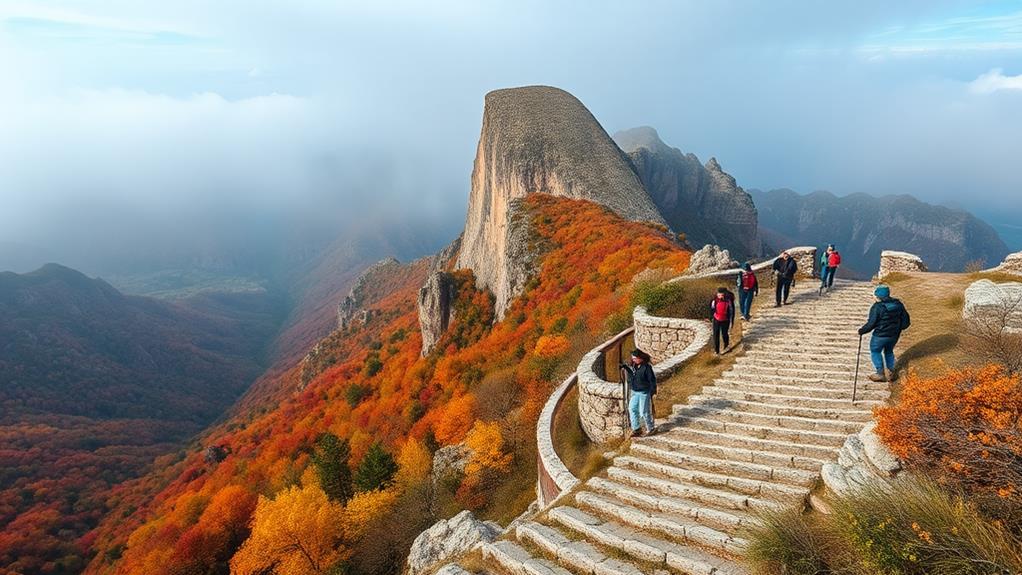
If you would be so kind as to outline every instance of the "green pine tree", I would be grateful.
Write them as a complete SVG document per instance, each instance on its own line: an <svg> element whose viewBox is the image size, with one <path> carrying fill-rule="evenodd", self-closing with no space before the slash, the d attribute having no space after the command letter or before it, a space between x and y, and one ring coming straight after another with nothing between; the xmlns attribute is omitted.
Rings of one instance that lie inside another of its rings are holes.
<svg viewBox="0 0 1022 575"><path fill-rule="evenodd" d="M318 439L315 450L311 456L311 460L315 467L321 487L330 500L345 503L353 496L351 471L348 462L350 455L350 448L347 439L342 440L332 433L327 432Z"/></svg>
<svg viewBox="0 0 1022 575"><path fill-rule="evenodd" d="M398 468L394 458L383 449L378 441L371 446L355 472L353 481L356 490L360 492L376 490L387 486L391 481Z"/></svg>

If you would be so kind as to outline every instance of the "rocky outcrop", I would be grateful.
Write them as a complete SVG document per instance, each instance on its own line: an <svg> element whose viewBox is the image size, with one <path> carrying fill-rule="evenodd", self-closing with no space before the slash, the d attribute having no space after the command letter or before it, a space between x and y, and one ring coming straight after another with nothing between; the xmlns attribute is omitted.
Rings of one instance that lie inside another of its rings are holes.
<svg viewBox="0 0 1022 575"><path fill-rule="evenodd" d="M366 322L372 314L363 308L367 288L374 275L392 272L401 266L400 262L394 258L387 258L376 263L365 270L356 280L349 293L337 308L338 329L345 330L356 321Z"/></svg>
<svg viewBox="0 0 1022 575"><path fill-rule="evenodd" d="M456 287L452 277L448 272L438 271L430 274L424 286L420 289L418 297L418 312L422 341L421 355L426 356L431 352L447 328L452 317L452 306L456 293Z"/></svg>
<svg viewBox="0 0 1022 575"><path fill-rule="evenodd" d="M433 461L431 469L431 478L434 484L438 484L446 478L452 475L460 475L464 470L473 452L463 443L458 443L437 449L433 457Z"/></svg>
<svg viewBox="0 0 1022 575"><path fill-rule="evenodd" d="M877 268L882 250L897 250L917 254L935 271L962 271L971 262L984 261L991 265L1002 260L1009 250L994 228L967 212L924 203L908 195L876 197L861 193L838 197L828 192L816 192L803 196L790 189L766 191L749 190L756 204L763 238L770 245L836 245L843 258L841 277L869 277Z"/></svg>
<svg viewBox="0 0 1022 575"><path fill-rule="evenodd" d="M881 253L881 257L879 269L877 277L882 280L889 275L895 273L909 273L924 272L928 271L927 267L919 256L905 252L886 250Z"/></svg>
<svg viewBox="0 0 1022 575"><path fill-rule="evenodd" d="M613 138L628 155L640 179L669 225L680 232L685 233L688 243L694 247L710 244L722 245L740 258L759 257L763 251L758 232L758 215L751 196L738 186L734 178L722 170L716 159L712 158L704 165L691 153L686 154L665 144L652 127L640 127L616 133Z"/></svg>
<svg viewBox="0 0 1022 575"><path fill-rule="evenodd" d="M966 321L979 323L980 333L997 333L1003 331L1014 333L1022 333L1022 283L1016 282L997 283L984 279L973 283L965 290L963 316Z"/></svg>
<svg viewBox="0 0 1022 575"><path fill-rule="evenodd" d="M985 271L1003 273L1013 275L1022 276L1022 252L1017 252L1007 255L1004 260L997 266Z"/></svg>
<svg viewBox="0 0 1022 575"><path fill-rule="evenodd" d="M566 92L552 87L532 86L494 91L486 95L482 128L472 175L468 211L457 267L473 269L478 287L488 289L494 294L496 316L502 318L509 303L522 287L521 278L531 273L514 256L528 250L519 231L512 223L512 201L532 193L543 193L593 201L606 206L625 219L665 223L625 156L581 102Z"/></svg>
<svg viewBox="0 0 1022 575"><path fill-rule="evenodd" d="M415 538L407 560L408 575L420 575L448 560L470 550L479 543L494 541L504 531L500 525L490 521L478 521L471 511L465 510L451 518L439 521Z"/></svg>
<svg viewBox="0 0 1022 575"><path fill-rule="evenodd" d="M719 246L710 244L703 247L692 254L689 266L685 271L685 275L701 275L709 273L733 269L738 267L740 263L733 259L727 249L723 249Z"/></svg>
<svg viewBox="0 0 1022 575"><path fill-rule="evenodd" d="M824 464L821 470L821 476L825 486L833 493L840 495L847 495L865 487L880 485L896 475L902 468L901 462L882 442L875 432L876 422L870 422L857 434L848 436L838 453L837 461ZM814 498L814 505L820 507L822 511L829 511L825 503Z"/></svg>

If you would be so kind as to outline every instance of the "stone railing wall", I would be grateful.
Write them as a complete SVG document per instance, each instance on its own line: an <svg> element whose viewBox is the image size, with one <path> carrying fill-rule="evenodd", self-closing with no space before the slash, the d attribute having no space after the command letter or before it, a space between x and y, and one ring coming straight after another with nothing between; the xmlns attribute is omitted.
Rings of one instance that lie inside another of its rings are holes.
<svg viewBox="0 0 1022 575"><path fill-rule="evenodd" d="M811 246L792 247L786 250L797 263L798 271L797 278L819 277L817 257L817 248ZM667 283L673 283L690 279L717 278L733 283L741 270L737 268L693 275L683 275L670 279ZM764 272L768 274L772 271L772 267L775 260L781 256L780 255L752 265L753 271L760 275L761 286L764 278L760 274Z"/></svg>
<svg viewBox="0 0 1022 575"><path fill-rule="evenodd" d="M624 435L622 426L624 410L621 383L606 380L604 353L618 344L634 332L634 328L628 328L613 338L584 355L577 368L579 392L578 397L578 408L581 425L587 436L594 442L601 443Z"/></svg>
<svg viewBox="0 0 1022 575"><path fill-rule="evenodd" d="M927 268L920 257L910 253L890 250L886 250L881 253L880 267L877 276L878 280L883 280L887 276L893 273L903 273L926 272Z"/></svg>
<svg viewBox="0 0 1022 575"><path fill-rule="evenodd" d="M634 332L637 346L649 352L653 358L653 370L659 379L666 379L692 357L709 342L711 333L706 323L694 320L651 316L641 307L633 311L634 327L626 330L584 356L577 369L579 390L579 415L583 430L592 441L600 443L623 436L625 431L625 408L622 384L606 380L604 354Z"/></svg>
<svg viewBox="0 0 1022 575"><path fill-rule="evenodd" d="M558 496L569 491L580 482L568 469L555 451L553 441L553 427L555 418L570 390L576 386L578 379L576 374L572 374L551 395L540 414L537 427L538 467L537 500L541 508L550 505Z"/></svg>
<svg viewBox="0 0 1022 575"><path fill-rule="evenodd" d="M983 271L986 272L995 272L1004 273L1012 275L1022 276L1022 252L1017 252L1008 255L998 266Z"/></svg>

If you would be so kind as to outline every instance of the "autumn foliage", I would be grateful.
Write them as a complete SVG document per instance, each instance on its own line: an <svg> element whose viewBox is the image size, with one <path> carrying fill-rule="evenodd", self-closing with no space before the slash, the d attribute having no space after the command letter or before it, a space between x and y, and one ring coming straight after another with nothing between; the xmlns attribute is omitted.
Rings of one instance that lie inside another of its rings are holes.
<svg viewBox="0 0 1022 575"><path fill-rule="evenodd" d="M1002 497L1018 497L1022 488L1022 378L1018 375L1008 375L1000 365L990 365L979 369L971 368L950 371L939 377L925 380L911 374L905 382L901 397L896 405L876 409L877 433L893 452L910 465L967 487L969 491L990 491Z"/></svg>
<svg viewBox="0 0 1022 575"><path fill-rule="evenodd" d="M432 353L422 358L416 302L429 262L409 263L401 280L366 304L374 310L369 322L358 323L321 341L312 365L275 370L272 380L254 387L231 418L203 435L202 443L230 445L232 453L216 466L203 463L198 446L179 461L165 461L153 474L109 493L109 518L89 536L95 554L87 573L183 573L173 551L225 490L241 490L258 503L253 514L240 522L253 533L245 540L230 536L202 551L208 573L226 573L216 563L226 557L235 573L254 573L266 568L267 557L279 560L278 572L321 573L342 563L349 574L389 573L402 561L413 538L424 527L459 508L472 507L487 517L520 512L531 498L535 479L534 427L540 408L562 372L576 363L590 338L605 333L608 318L629 307L633 276L649 267L683 271L690 255L664 233L641 223L624 221L598 204L534 194L526 200L536 244L542 247L539 272L510 307L504 320L494 324L493 296L477 289L471 271L455 270L455 318ZM344 467L324 464L324 443L317 444L327 431L343 441L357 492L344 504L345 490L328 487L342 496L330 500L321 487L333 485L329 470ZM464 441L472 453L463 471L435 486L430 477L433 450ZM287 540L277 527L294 520L292 533L302 533L316 553L312 562L292 554L298 542ZM362 476L366 481L358 488L358 470L367 459L376 462ZM298 505L313 510L300 517L293 512Z"/></svg>

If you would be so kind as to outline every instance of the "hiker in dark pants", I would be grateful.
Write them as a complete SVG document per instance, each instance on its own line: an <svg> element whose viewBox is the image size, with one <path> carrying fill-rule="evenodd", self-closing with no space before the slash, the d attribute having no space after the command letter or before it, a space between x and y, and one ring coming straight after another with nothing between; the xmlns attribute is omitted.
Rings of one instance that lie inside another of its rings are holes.
<svg viewBox="0 0 1022 575"><path fill-rule="evenodd" d="M877 301L870 308L868 321L858 331L860 336L872 332L869 349L875 372L868 377L871 381L879 382L886 381L892 382L896 380L894 348L898 341L902 332L910 326L910 317L907 310L900 300L890 297L890 288L885 285L880 285L873 291ZM885 363L888 371L886 376L884 371Z"/></svg>
<svg viewBox="0 0 1022 575"><path fill-rule="evenodd" d="M637 437L642 436L642 424L645 423L647 435L654 435L656 431L652 408L653 397L657 392L657 384L656 377L651 364L651 357L641 349L636 349L631 352L631 365L621 365L628 373L628 381L631 394L628 407L632 432L631 437Z"/></svg>
<svg viewBox="0 0 1022 575"><path fill-rule="evenodd" d="M787 306L790 290L795 278L798 269L797 264L786 250L773 262L773 270L776 275L776 300L775 307L779 307L783 304Z"/></svg>
<svg viewBox="0 0 1022 575"><path fill-rule="evenodd" d="M758 281L750 262L746 262L739 274L737 280L737 287L739 298L740 314L745 321L751 320L751 306L753 302L753 298L757 295L759 290Z"/></svg>
<svg viewBox="0 0 1022 575"><path fill-rule="evenodd" d="M821 258L821 283L819 292L821 296L825 289L829 292L833 285L834 279L837 269L841 263L841 256L832 243L828 247Z"/></svg>
<svg viewBox="0 0 1022 575"><path fill-rule="evenodd" d="M728 298L729 294L727 288L720 287L714 297L710 304L710 310L713 332L714 354L719 356L721 352L720 343L723 338L724 350L726 352L730 344L729 332L734 320L734 301L733 297Z"/></svg>

